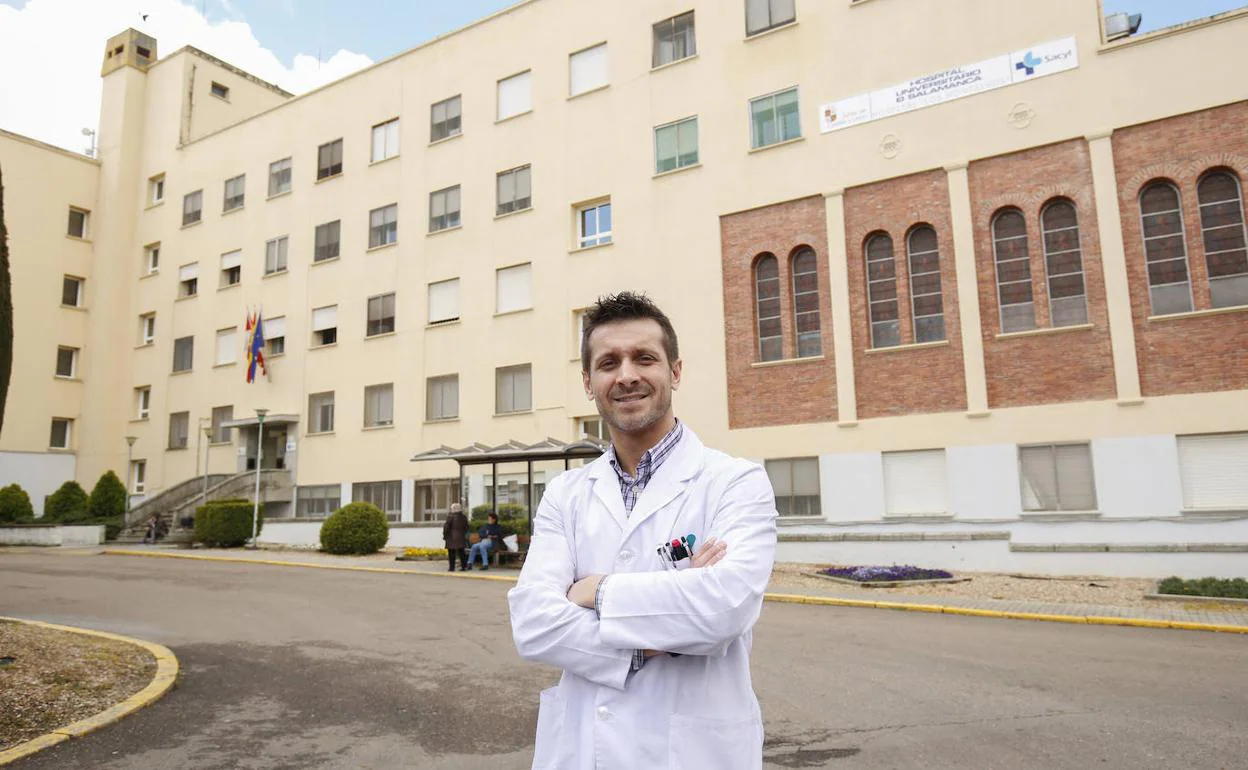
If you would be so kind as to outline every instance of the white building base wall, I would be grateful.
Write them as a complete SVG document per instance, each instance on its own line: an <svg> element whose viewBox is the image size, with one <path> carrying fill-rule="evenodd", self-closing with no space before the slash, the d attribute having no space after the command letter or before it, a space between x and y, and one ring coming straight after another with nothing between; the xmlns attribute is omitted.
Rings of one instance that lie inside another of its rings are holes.
<svg viewBox="0 0 1248 770"><path fill-rule="evenodd" d="M259 544L302 548L319 548L322 521L266 520L259 537ZM434 526L392 526L386 548L422 547L427 548L442 548L441 523Z"/></svg>
<svg viewBox="0 0 1248 770"><path fill-rule="evenodd" d="M75 526L59 526L40 525L34 526L0 527L0 545L44 546L53 547L61 546L72 547L82 547L99 545L105 542L105 527L101 525Z"/></svg>
<svg viewBox="0 0 1248 770"><path fill-rule="evenodd" d="M67 481L74 480L76 469L76 456L68 453L0 452L0 488L17 482L29 495L36 518L43 515L44 500Z"/></svg>
<svg viewBox="0 0 1248 770"><path fill-rule="evenodd" d="M60 526L62 540L61 545L67 547L82 547L102 545L105 541L105 527L101 525L89 525L85 526Z"/></svg>

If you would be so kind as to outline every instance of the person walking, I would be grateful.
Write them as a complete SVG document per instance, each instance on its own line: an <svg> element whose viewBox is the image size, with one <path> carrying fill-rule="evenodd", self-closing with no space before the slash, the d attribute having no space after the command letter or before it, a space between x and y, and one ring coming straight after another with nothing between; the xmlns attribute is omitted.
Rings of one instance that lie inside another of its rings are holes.
<svg viewBox="0 0 1248 770"><path fill-rule="evenodd" d="M468 571L467 554L467 538L469 523L459 503L453 503L443 528L443 537L448 554L450 572L454 572L457 556L461 565L461 571Z"/></svg>

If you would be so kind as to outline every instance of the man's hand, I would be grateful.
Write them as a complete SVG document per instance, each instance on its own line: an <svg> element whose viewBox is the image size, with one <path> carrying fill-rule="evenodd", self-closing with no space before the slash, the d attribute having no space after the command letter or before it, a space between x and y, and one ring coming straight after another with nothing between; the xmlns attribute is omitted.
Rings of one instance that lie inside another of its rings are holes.
<svg viewBox="0 0 1248 770"><path fill-rule="evenodd" d="M726 554L727 548L727 544L712 537L701 546L691 560L691 566L695 568L709 567L717 563L723 559Z"/></svg>
<svg viewBox="0 0 1248 770"><path fill-rule="evenodd" d="M588 609L594 609L598 585L604 577L603 575L590 575L574 583L569 589L567 593L568 600L575 604Z"/></svg>

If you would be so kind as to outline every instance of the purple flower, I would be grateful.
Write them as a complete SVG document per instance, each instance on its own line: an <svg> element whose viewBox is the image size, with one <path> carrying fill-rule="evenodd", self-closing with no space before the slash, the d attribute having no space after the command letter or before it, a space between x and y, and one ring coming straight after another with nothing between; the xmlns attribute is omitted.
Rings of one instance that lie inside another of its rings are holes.
<svg viewBox="0 0 1248 770"><path fill-rule="evenodd" d="M953 577L952 573L942 570L925 569L907 565L894 566L865 566L833 568L824 569L821 574L863 582L888 582L914 580L948 579Z"/></svg>

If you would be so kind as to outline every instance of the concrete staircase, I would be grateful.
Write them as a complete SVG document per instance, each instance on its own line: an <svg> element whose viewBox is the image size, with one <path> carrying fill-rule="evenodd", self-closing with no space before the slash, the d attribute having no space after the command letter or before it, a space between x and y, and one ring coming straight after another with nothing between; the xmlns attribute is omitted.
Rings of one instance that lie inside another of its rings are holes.
<svg viewBox="0 0 1248 770"><path fill-rule="evenodd" d="M193 535L193 526L182 527L183 520L193 520L195 509L207 500L236 499L254 499L256 478L255 470L232 474L212 474L208 476L208 488L205 496L203 476L189 479L160 492L132 509L126 518L126 525L116 540L118 544L140 544L145 532L147 519L153 513L159 514L168 526L167 535L160 542L167 544L190 545ZM262 504L290 502L292 498L293 484L290 471L285 469L268 469L260 471L260 495Z"/></svg>

